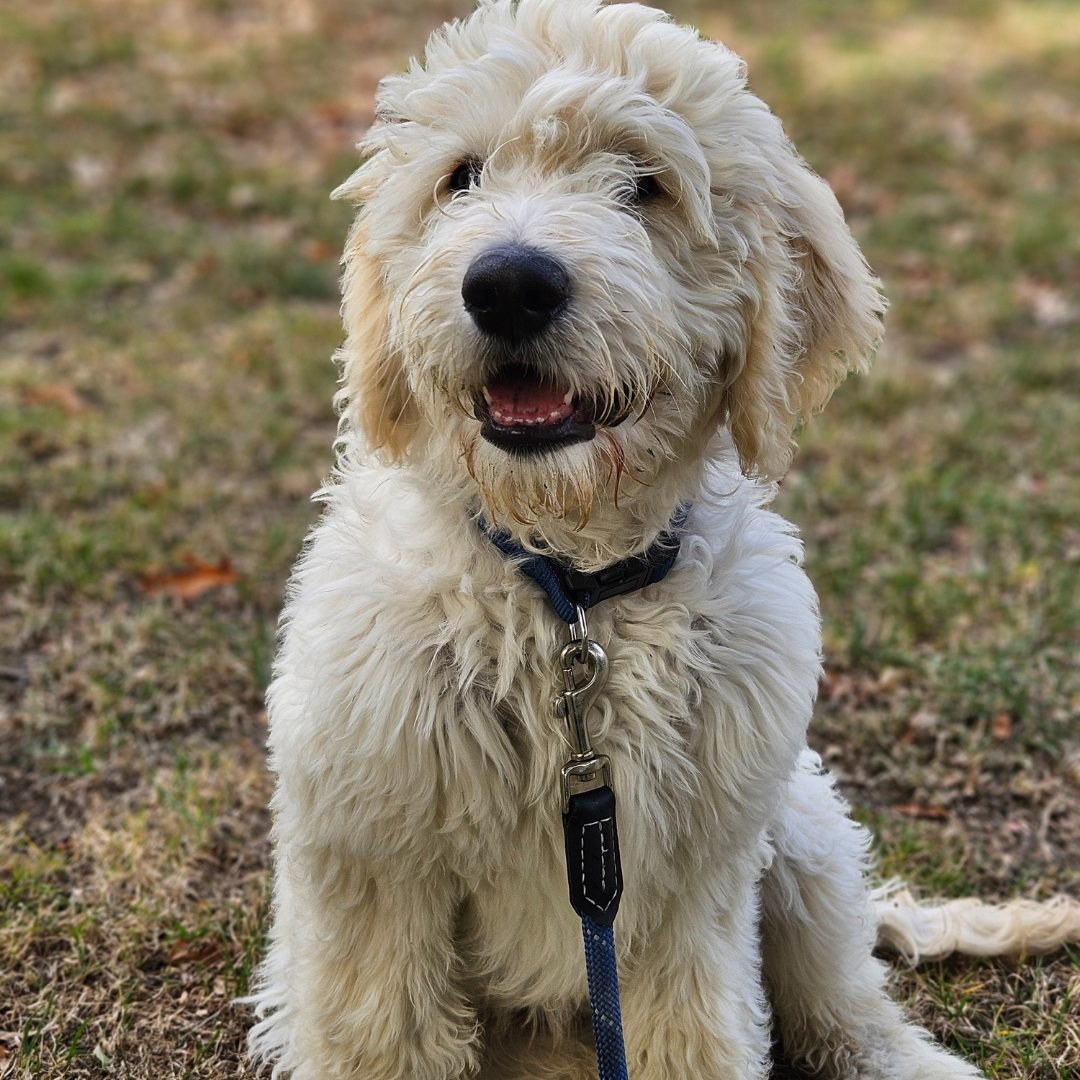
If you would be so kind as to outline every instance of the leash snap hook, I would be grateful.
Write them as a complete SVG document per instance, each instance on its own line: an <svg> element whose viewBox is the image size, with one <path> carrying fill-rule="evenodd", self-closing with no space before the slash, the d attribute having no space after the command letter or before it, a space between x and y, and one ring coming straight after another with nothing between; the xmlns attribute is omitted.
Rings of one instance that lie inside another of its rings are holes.
<svg viewBox="0 0 1080 1080"><path fill-rule="evenodd" d="M563 673L564 689L556 700L556 714L567 721L567 730L571 748L571 758L562 768L563 806L567 809L572 794L604 785L611 787L611 773L608 757L594 753L588 728L588 715L607 678L608 660L606 653L598 643L589 639L584 607L578 605L578 622L571 624L571 639L560 653L560 664ZM579 677L580 669L584 680Z"/></svg>
<svg viewBox="0 0 1080 1080"><path fill-rule="evenodd" d="M572 641L563 648L560 658L564 681L564 689L556 698L556 713L567 721L573 760L582 760L594 757L587 722L588 714L607 680L608 658L601 646L593 641L586 641L586 660L584 664L578 663L579 643ZM579 679L578 671L583 667L585 674L584 682Z"/></svg>

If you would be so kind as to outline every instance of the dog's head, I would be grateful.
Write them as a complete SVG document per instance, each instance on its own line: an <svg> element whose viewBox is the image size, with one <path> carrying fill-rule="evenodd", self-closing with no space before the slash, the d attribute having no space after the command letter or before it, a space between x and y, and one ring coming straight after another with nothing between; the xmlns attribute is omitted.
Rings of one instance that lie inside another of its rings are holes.
<svg viewBox="0 0 1080 1080"><path fill-rule="evenodd" d="M382 82L377 122L361 146L370 157L338 192L362 204L346 250L343 401L351 424L381 456L424 462L474 478L491 514L529 522L585 520L598 503L637 500L685 481L718 426L728 426L745 473L771 479L786 471L795 427L823 406L847 371L864 367L879 337L883 302L829 188L802 163L769 109L746 88L743 64L731 51L639 5L602 6L597 0L484 0L475 14L434 34L423 64Z"/></svg>

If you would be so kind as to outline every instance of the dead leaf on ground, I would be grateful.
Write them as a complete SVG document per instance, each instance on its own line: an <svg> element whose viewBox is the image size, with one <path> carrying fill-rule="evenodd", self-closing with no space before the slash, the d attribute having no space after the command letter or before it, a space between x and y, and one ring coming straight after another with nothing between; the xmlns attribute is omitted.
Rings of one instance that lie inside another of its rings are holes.
<svg viewBox="0 0 1080 1080"><path fill-rule="evenodd" d="M59 383L29 388L23 391L22 398L26 403L34 405L58 405L68 417L73 417L84 414L90 410L90 404L69 384Z"/></svg>
<svg viewBox="0 0 1080 1080"><path fill-rule="evenodd" d="M948 819L949 815L948 811L941 807L913 803L894 806L895 811L906 816L921 819L943 820Z"/></svg>
<svg viewBox="0 0 1080 1080"><path fill-rule="evenodd" d="M940 720L939 714L932 709L924 707L912 714L908 721L908 726L912 733L925 733L933 730L939 726Z"/></svg>
<svg viewBox="0 0 1080 1080"><path fill-rule="evenodd" d="M915 673L907 669L887 667L876 678L867 672L852 672L827 668L819 683L819 697L823 702L836 701L849 701L855 704L861 704L872 698L890 698L914 680Z"/></svg>
<svg viewBox="0 0 1080 1080"><path fill-rule="evenodd" d="M1012 730L1012 716L1007 712L1002 712L993 718L991 725L991 733L993 738L997 741L1005 741L1010 737Z"/></svg>
<svg viewBox="0 0 1080 1080"><path fill-rule="evenodd" d="M889 696L909 683L914 679L914 672L907 669L894 667L886 667L872 684L867 688L871 693L881 696Z"/></svg>
<svg viewBox="0 0 1080 1080"><path fill-rule="evenodd" d="M311 240L304 247L304 255L309 261L316 262L321 262L329 260L337 256L337 250L323 240Z"/></svg>
<svg viewBox="0 0 1080 1080"><path fill-rule="evenodd" d="M22 1036L15 1032L0 1032L0 1077L5 1077L14 1069L18 1060L17 1050L21 1044Z"/></svg>
<svg viewBox="0 0 1080 1080"><path fill-rule="evenodd" d="M327 122L337 125L344 124L349 116L349 108L345 102L333 100L323 102L316 106L316 110Z"/></svg>
<svg viewBox="0 0 1080 1080"><path fill-rule="evenodd" d="M189 940L180 939L174 944L168 953L168 962L177 965L192 963L208 963L218 960L222 955L222 946L220 941L211 939Z"/></svg>
<svg viewBox="0 0 1080 1080"><path fill-rule="evenodd" d="M1078 789L1080 789L1080 749L1074 749L1067 753L1063 763L1064 773L1067 779Z"/></svg>
<svg viewBox="0 0 1080 1080"><path fill-rule="evenodd" d="M1045 329L1057 329L1068 325L1077 320L1078 312L1067 293L1049 284L1021 277L1015 282L1014 291L1017 298L1029 311L1037 325Z"/></svg>
<svg viewBox="0 0 1080 1080"><path fill-rule="evenodd" d="M824 702L840 700L852 696L855 689L855 680L848 672L826 669L819 683L819 698Z"/></svg>
<svg viewBox="0 0 1080 1080"><path fill-rule="evenodd" d="M142 576L138 582L140 589L149 595L169 595L185 600L192 600L213 589L236 582L239 577L228 558L224 558L217 564L204 563L189 554L184 557L187 569L179 571L159 571Z"/></svg>

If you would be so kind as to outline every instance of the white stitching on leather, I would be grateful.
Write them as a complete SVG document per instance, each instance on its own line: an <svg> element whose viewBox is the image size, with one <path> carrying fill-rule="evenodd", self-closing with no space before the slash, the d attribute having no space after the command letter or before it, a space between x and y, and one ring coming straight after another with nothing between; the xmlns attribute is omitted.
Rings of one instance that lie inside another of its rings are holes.
<svg viewBox="0 0 1080 1080"><path fill-rule="evenodd" d="M601 889L605 891L606 881L606 857L610 849L605 848L604 843L605 839L603 825L613 820L612 816L581 824L581 852L582 890L583 898L599 910L607 910L615 900L614 894L606 903L602 905L588 895L585 874L585 859L584 854L585 828L596 825L600 827L601 865Z"/></svg>

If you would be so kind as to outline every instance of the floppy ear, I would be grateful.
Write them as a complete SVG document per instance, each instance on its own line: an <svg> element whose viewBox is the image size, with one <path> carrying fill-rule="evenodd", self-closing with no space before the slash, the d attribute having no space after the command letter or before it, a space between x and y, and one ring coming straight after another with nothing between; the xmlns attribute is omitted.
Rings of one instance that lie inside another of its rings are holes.
<svg viewBox="0 0 1080 1080"><path fill-rule="evenodd" d="M352 428L363 435L370 449L389 461L397 461L403 457L414 433L419 418L408 387L400 357L388 338L388 299L381 271L377 263L367 252L369 222L364 209L360 211L345 246L342 314L347 337L337 356L341 366L341 387L334 399L340 411L346 412ZM357 190L345 184L334 194L354 198Z"/></svg>
<svg viewBox="0 0 1080 1080"><path fill-rule="evenodd" d="M881 336L885 300L845 222L839 205L829 186L797 156L787 139L780 133L767 165L769 174L758 197L751 196L745 208L753 224L746 267L746 310L748 341L742 366L733 368L720 400L745 473L772 480L783 475L791 461L794 430L823 408L838 384L852 371L865 371Z"/></svg>

